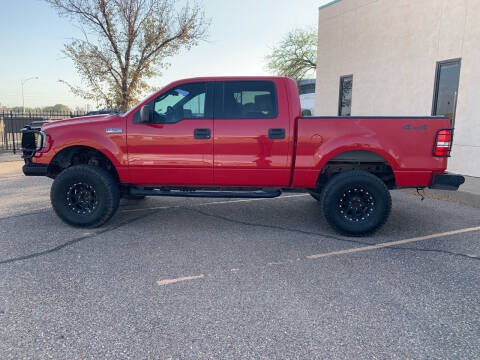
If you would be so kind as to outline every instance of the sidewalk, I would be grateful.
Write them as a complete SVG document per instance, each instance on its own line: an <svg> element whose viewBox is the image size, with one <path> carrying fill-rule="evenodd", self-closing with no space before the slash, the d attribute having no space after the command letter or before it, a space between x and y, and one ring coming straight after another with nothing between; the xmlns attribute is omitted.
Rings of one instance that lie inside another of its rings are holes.
<svg viewBox="0 0 480 360"><path fill-rule="evenodd" d="M458 191L450 191L429 189L425 189L424 195L429 198L438 199L453 202L480 208L480 178L476 177L465 176L465 183L460 186ZM415 191L412 192L416 193Z"/></svg>
<svg viewBox="0 0 480 360"><path fill-rule="evenodd" d="M21 157L21 151L18 151L17 154L13 154L13 152L9 152L0 150L0 163L4 162L17 161L23 161L23 159Z"/></svg>

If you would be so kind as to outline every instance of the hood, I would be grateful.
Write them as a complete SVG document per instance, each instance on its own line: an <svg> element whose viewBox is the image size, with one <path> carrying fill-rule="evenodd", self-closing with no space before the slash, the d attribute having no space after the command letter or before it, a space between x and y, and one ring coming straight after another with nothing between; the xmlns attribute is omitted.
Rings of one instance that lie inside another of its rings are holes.
<svg viewBox="0 0 480 360"><path fill-rule="evenodd" d="M120 119L120 116L113 114L103 114L99 115L95 115L79 117L63 119L64 120L58 120L52 121L47 123L42 126L42 131L47 131L51 129L63 127L68 126L74 126L91 124L91 125L104 122L111 122Z"/></svg>

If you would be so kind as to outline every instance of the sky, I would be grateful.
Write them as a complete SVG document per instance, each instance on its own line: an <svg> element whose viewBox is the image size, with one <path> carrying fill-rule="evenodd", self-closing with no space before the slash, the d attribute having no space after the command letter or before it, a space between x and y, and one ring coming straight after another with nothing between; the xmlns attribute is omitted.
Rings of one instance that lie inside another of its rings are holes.
<svg viewBox="0 0 480 360"><path fill-rule="evenodd" d="M265 57L287 32L295 28L317 27L318 7L333 0L201 0L206 16L211 19L208 39L189 51L185 51L167 60L172 65L166 69L160 77L152 78L149 82L152 86L161 87L173 81L187 77L233 75L268 75ZM0 15L0 106L22 106L21 80L33 77L39 77L25 83L24 88L25 107L40 107L62 103L73 109L77 107L95 109L95 104L72 95L67 86L57 81L60 79L79 86L81 81L71 60L65 57L61 52L64 43L75 37L82 37L79 28L69 20L58 16L55 10L42 0L3 0Z"/></svg>

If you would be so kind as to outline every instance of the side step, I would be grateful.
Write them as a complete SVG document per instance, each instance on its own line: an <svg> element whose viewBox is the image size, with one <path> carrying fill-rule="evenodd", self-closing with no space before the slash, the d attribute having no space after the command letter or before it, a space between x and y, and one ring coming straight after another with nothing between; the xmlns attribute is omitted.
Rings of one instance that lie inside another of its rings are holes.
<svg viewBox="0 0 480 360"><path fill-rule="evenodd" d="M198 191L199 190L191 191L170 190L154 189L150 189L130 188L128 192L132 195L147 196L162 196L185 197L222 198L274 198L279 196L282 194L282 190L270 191L272 192L260 191Z"/></svg>

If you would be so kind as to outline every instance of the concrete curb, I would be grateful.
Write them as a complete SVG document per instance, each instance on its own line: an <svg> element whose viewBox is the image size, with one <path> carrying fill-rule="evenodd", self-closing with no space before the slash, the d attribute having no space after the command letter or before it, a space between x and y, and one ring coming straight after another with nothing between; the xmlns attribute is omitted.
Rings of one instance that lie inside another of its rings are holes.
<svg viewBox="0 0 480 360"><path fill-rule="evenodd" d="M454 191L427 189L419 192L427 198L441 200L469 206L473 207L480 208L480 195L469 192L458 190L460 191ZM403 190L411 194L419 196L415 190L411 189L407 189Z"/></svg>

